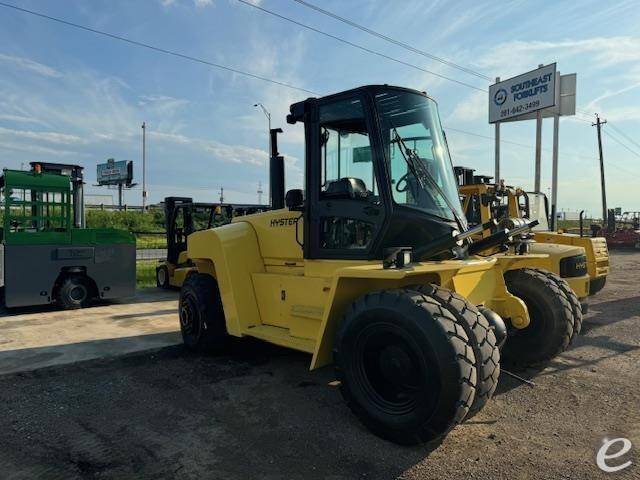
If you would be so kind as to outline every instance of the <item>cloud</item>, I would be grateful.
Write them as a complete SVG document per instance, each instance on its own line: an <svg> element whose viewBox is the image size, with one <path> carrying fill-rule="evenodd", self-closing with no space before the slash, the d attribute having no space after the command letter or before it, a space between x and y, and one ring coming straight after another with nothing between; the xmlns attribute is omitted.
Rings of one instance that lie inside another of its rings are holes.
<svg viewBox="0 0 640 480"><path fill-rule="evenodd" d="M194 3L196 7L204 7L209 6L213 4L213 1L211 0L194 0Z"/></svg>
<svg viewBox="0 0 640 480"><path fill-rule="evenodd" d="M63 156L72 156L77 157L82 155L78 152L57 148L50 148L32 144L9 141L3 139L0 143L0 149L3 149L40 155Z"/></svg>
<svg viewBox="0 0 640 480"><path fill-rule="evenodd" d="M0 137L4 137L33 140L62 145L76 145L89 143L85 140L75 135L66 134L57 132L43 132L23 130L18 130L0 127Z"/></svg>
<svg viewBox="0 0 640 480"><path fill-rule="evenodd" d="M185 99L180 99L164 95L143 95L139 97L138 105L148 108L155 111L155 113L161 114L163 115L172 114L189 104L189 101Z"/></svg>
<svg viewBox="0 0 640 480"><path fill-rule="evenodd" d="M479 57L476 62L478 66L505 76L509 76L529 70L531 66L543 61L553 61L582 54L590 54L590 63L593 67L601 69L622 63L635 62L640 61L640 37L626 36L616 36L614 37L596 37L579 40L566 40L553 42L545 41L515 41L505 42L494 47L487 53Z"/></svg>
<svg viewBox="0 0 640 480"><path fill-rule="evenodd" d="M21 69L33 72L46 77L51 77L53 78L62 76L62 74L56 70L48 66L23 57L19 57L0 53L0 62L15 66Z"/></svg>
<svg viewBox="0 0 640 480"><path fill-rule="evenodd" d="M488 108L487 93L477 91L467 96L455 106L452 112L447 118L445 123L470 122L486 121L488 117Z"/></svg>
<svg viewBox="0 0 640 480"><path fill-rule="evenodd" d="M266 166L267 151L246 146L226 144L218 141L191 137L179 134L150 131L148 135L163 142L175 144L192 149L196 149L213 156L222 162L229 163L259 166Z"/></svg>
<svg viewBox="0 0 640 480"><path fill-rule="evenodd" d="M4 121L22 123L28 123L37 124L45 126L48 124L36 118L28 116L23 115L9 114L0 114L0 121Z"/></svg>

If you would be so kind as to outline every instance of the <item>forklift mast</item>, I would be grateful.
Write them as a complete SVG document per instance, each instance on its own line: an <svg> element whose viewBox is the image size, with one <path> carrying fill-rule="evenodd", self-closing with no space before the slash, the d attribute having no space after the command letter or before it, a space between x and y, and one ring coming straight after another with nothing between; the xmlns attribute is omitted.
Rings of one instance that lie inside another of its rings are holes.
<svg viewBox="0 0 640 480"><path fill-rule="evenodd" d="M69 176L71 181L72 187L73 223L74 228L86 228L86 221L84 205L83 180L83 173L84 167L72 164L65 164L45 162L30 162L31 171L35 171L38 167L42 173L50 173Z"/></svg>

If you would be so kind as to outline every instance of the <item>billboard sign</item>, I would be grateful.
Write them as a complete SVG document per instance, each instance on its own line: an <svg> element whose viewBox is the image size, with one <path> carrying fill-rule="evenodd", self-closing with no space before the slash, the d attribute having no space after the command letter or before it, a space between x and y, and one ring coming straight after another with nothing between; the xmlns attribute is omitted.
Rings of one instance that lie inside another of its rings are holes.
<svg viewBox="0 0 640 480"><path fill-rule="evenodd" d="M559 88L557 88L556 101L556 106L542 110L542 118L548 118L553 117L557 115L562 116L571 116L575 115L576 107L576 95L577 77L576 73L563 75L557 73L556 82L559 82ZM524 120L531 120L536 119L536 112L532 112L505 120L505 122L514 122Z"/></svg>
<svg viewBox="0 0 640 480"><path fill-rule="evenodd" d="M557 101L556 86L556 64L554 63L503 81L490 86L489 91L489 123L494 123L518 116L555 106Z"/></svg>
<svg viewBox="0 0 640 480"><path fill-rule="evenodd" d="M97 166L97 181L98 185L112 185L123 184L130 185L133 179L133 168L132 161L122 160L124 161L114 161L114 159L108 159L107 163L99 164Z"/></svg>

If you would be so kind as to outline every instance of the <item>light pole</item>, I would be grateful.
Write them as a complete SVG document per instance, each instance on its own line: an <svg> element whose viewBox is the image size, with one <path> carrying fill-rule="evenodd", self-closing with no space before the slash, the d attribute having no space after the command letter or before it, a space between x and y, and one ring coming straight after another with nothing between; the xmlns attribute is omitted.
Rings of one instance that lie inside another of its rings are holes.
<svg viewBox="0 0 640 480"><path fill-rule="evenodd" d="M142 211L145 212L146 210L146 201L147 197L146 184L146 122L143 122L142 127L141 125L143 135L142 152L143 170L142 174L143 178L142 199Z"/></svg>
<svg viewBox="0 0 640 480"><path fill-rule="evenodd" d="M268 159L270 158L272 149L271 142L271 115L270 113L262 103L257 103L253 105L255 106L253 107L260 107L264 114L267 118L268 122ZM269 162L267 162L267 167L269 170ZM269 198L269 203L271 203L271 198ZM268 175L267 178L269 178Z"/></svg>

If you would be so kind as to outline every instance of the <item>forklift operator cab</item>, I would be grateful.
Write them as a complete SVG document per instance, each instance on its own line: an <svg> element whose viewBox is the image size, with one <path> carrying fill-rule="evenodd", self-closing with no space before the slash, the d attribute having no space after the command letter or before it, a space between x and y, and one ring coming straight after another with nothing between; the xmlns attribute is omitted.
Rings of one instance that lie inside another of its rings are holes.
<svg viewBox="0 0 640 480"><path fill-rule="evenodd" d="M292 105L288 123L304 121L306 132L307 178L306 189L307 193L304 252L305 258L345 259L382 259L384 246L393 245L418 246L455 230L466 229L466 223L458 196L457 185L435 102L425 94L397 87L372 86L318 99L312 99Z"/></svg>

